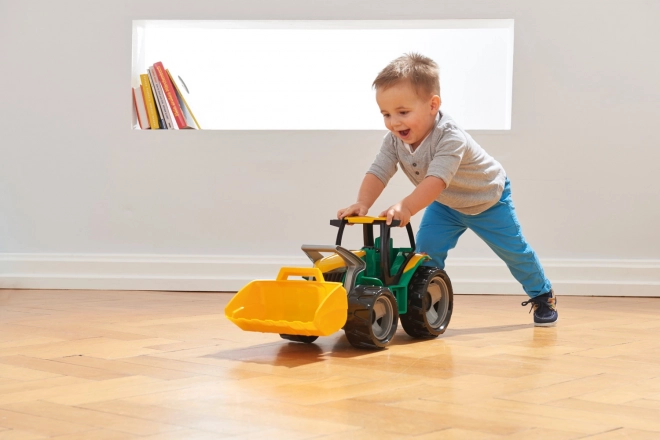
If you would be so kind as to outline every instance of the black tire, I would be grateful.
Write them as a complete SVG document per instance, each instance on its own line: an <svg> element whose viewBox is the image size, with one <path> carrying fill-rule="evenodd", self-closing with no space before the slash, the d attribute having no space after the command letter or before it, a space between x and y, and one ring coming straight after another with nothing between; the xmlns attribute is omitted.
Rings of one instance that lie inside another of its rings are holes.
<svg viewBox="0 0 660 440"><path fill-rule="evenodd" d="M402 326L407 334L415 338L426 339L434 338L445 332L450 321L453 309L453 291L451 283L445 271L436 267L419 266L408 285L408 296L407 313L400 317Z"/></svg>
<svg viewBox="0 0 660 440"><path fill-rule="evenodd" d="M287 334L280 334L281 338L291 341L297 342L308 343L308 344L314 342L317 338L318 340L318 336L293 335Z"/></svg>
<svg viewBox="0 0 660 440"><path fill-rule="evenodd" d="M357 348L380 349L388 345L397 330L398 316L398 311L396 299L388 288L379 286L366 286L358 285L348 294L348 317L344 329L348 341Z"/></svg>

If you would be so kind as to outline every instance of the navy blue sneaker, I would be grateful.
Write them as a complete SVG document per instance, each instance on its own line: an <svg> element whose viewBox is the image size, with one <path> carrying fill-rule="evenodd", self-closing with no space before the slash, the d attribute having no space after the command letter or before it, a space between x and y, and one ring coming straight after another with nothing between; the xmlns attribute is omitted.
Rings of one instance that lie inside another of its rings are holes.
<svg viewBox="0 0 660 440"><path fill-rule="evenodd" d="M534 322L535 326L554 326L558 319L558 314L556 308L556 298L553 291L551 289L550 292L535 297L521 303L522 306L526 306L532 304L530 311L534 310Z"/></svg>

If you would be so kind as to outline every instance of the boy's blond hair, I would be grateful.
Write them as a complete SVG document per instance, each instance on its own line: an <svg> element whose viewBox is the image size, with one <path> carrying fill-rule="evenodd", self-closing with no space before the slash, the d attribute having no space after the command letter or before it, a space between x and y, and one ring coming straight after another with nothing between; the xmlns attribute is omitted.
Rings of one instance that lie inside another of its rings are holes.
<svg viewBox="0 0 660 440"><path fill-rule="evenodd" d="M372 85L375 89L386 89L401 81L409 81L419 96L428 95L440 95L439 73L438 66L432 59L414 52L405 54L389 63L377 76Z"/></svg>

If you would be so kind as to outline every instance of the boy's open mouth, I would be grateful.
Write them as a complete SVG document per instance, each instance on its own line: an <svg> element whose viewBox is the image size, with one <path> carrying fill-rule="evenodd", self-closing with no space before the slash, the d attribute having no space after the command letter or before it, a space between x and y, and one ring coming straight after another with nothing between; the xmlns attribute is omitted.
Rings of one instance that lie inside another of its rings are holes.
<svg viewBox="0 0 660 440"><path fill-rule="evenodd" d="M405 130L399 131L399 133L402 137L406 137L409 134L410 130L411 129L409 129Z"/></svg>

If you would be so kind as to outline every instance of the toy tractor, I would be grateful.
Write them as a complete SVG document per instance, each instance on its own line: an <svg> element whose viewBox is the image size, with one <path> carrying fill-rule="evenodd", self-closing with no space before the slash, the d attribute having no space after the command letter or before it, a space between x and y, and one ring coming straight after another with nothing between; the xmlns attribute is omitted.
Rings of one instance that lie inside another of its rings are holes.
<svg viewBox="0 0 660 440"><path fill-rule="evenodd" d="M358 348L383 348L389 344L396 331L399 319L407 335L422 339L433 338L445 332L453 311L453 294L451 282L443 269L421 265L430 257L415 252L414 234L409 223L406 227L410 243L409 248L394 248L390 229L400 224L396 219L388 226L384 217L349 217L341 220L333 219L330 224L339 228L335 246L302 245L302 249L313 263L313 267L282 267L276 280L258 280L250 282L233 297L225 308L225 315L240 328L247 331L279 333L282 338L292 341L310 343L320 336L327 336L343 328L349 343ZM362 224L364 245L360 250L350 251L340 246L346 224ZM374 226L379 226L379 236L374 239ZM289 280L289 276L298 276L304 279Z"/></svg>

